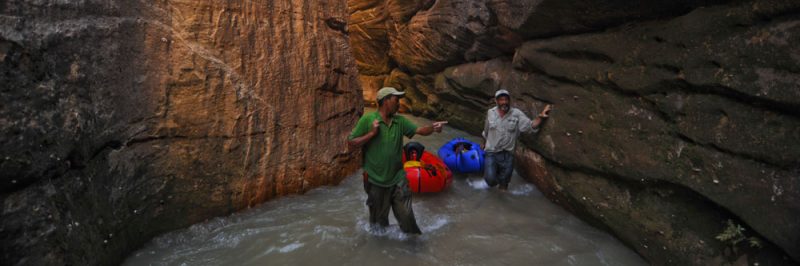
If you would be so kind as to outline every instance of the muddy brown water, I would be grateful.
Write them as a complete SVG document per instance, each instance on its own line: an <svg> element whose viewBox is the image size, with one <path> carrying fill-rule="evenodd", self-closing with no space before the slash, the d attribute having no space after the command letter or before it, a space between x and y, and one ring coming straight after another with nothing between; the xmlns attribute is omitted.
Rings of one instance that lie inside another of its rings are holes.
<svg viewBox="0 0 800 266"><path fill-rule="evenodd" d="M531 184L526 182L515 172L507 193L487 188L479 174L456 174L451 187L438 194L414 194L413 207L423 235L411 236L401 233L394 219L390 214L391 226L384 231L370 230L360 170L346 178L339 186L317 188L303 195L284 197L229 216L216 218L156 237L148 244L128 257L122 265L647 265L643 259L609 234L592 227L549 201ZM439 147L454 137L463 137L477 142L481 139L446 126L443 133L413 138L435 154ZM429 125L431 121L416 117L406 116L419 125Z"/></svg>

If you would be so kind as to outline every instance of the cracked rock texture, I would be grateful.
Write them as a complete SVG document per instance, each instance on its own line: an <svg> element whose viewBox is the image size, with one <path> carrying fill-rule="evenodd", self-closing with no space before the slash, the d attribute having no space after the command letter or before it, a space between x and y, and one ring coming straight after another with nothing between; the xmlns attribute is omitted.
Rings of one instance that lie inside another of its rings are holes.
<svg viewBox="0 0 800 266"><path fill-rule="evenodd" d="M0 216L0 265L114 265L154 235L248 207L281 195L302 193L316 186L335 184L358 167L356 155L344 153L344 140L363 105L356 69L346 33L347 10L346 1L46 1L12 0L0 2L0 189L3 210Z"/></svg>
<svg viewBox="0 0 800 266"><path fill-rule="evenodd" d="M406 107L412 113L449 121L453 125L479 135L494 91L502 87L512 92L514 105L533 117L547 102L555 105L553 113L537 135L524 135L516 154L517 170L554 201L588 221L612 233L655 265L705 265L734 264L785 265L800 262L800 91L800 1L523 1L503 0L373 1L349 0L351 42L364 87L364 100L374 101L374 91L387 84L408 91ZM747 240L733 244L715 238L726 228L728 220L745 228ZM760 247L751 246L750 239L760 242Z"/></svg>

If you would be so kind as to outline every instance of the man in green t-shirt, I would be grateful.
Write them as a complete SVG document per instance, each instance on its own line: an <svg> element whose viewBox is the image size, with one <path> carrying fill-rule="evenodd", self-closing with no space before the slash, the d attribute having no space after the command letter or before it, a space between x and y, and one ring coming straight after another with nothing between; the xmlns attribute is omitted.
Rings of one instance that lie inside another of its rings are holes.
<svg viewBox="0 0 800 266"><path fill-rule="evenodd" d="M440 132L446 121L436 122L429 126L418 127L404 117L396 114L400 105L399 100L405 93L390 87L384 87L377 92L378 111L364 114L359 120L349 136L348 143L351 149L361 147L363 152L363 168L368 177L364 187L368 196L367 203L370 216L370 224L385 227L389 225L388 213L392 209L402 231L406 233L422 234L413 215L411 195L402 165L402 148L403 136L411 138L416 134L425 136L435 132Z"/></svg>

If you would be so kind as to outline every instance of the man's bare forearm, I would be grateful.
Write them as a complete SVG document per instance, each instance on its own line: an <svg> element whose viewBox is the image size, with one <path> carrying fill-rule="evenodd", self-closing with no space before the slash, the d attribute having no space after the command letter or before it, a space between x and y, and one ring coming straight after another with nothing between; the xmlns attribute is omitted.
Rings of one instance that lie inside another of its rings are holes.
<svg viewBox="0 0 800 266"><path fill-rule="evenodd" d="M418 127L415 133L416 134L420 135L425 136L429 135L435 132L441 132L444 125L448 123L447 121L436 121L438 122L433 122L433 124L428 126L420 127Z"/></svg>
<svg viewBox="0 0 800 266"><path fill-rule="evenodd" d="M538 116L533 120L532 125L533 128L537 128L542 124L543 120L541 117Z"/></svg>
<svg viewBox="0 0 800 266"><path fill-rule="evenodd" d="M417 128L416 133L416 134L424 136L427 136L433 133L434 131L433 127L431 124L430 126L426 126Z"/></svg>
<svg viewBox="0 0 800 266"><path fill-rule="evenodd" d="M362 147L364 145L368 142L377 134L377 130L373 130L360 137L355 138L351 140L348 140L348 145L349 145L351 149L358 148Z"/></svg>

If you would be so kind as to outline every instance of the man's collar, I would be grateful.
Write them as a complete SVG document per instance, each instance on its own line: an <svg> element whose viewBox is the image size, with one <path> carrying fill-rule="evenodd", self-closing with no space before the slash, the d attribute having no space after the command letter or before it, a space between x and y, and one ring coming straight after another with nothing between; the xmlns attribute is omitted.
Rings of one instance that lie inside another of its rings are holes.
<svg viewBox="0 0 800 266"><path fill-rule="evenodd" d="M386 122L384 121L382 116L379 110L376 110L375 112L375 116L376 116L378 120L379 118L379 122L386 124ZM396 124L397 123L397 119L395 119L399 116L398 114L394 114L392 117L391 121L392 124Z"/></svg>
<svg viewBox="0 0 800 266"><path fill-rule="evenodd" d="M504 118L509 115L513 113L515 108L513 107L509 107L509 109L505 114L501 116L499 106L496 106L491 109L492 110L497 113L498 117Z"/></svg>

